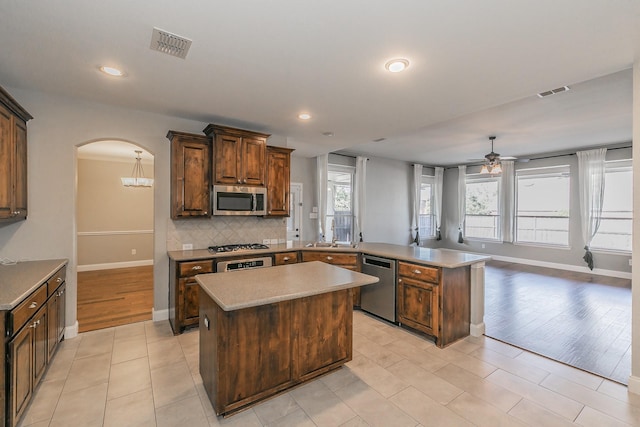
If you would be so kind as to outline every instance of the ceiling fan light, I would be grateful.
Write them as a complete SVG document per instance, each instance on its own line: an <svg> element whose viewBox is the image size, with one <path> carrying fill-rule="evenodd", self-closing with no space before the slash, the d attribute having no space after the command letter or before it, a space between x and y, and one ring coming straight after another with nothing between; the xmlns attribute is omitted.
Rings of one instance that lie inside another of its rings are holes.
<svg viewBox="0 0 640 427"><path fill-rule="evenodd" d="M502 173L501 163L496 163L491 169L490 173L493 174L493 175Z"/></svg>
<svg viewBox="0 0 640 427"><path fill-rule="evenodd" d="M486 164L483 164L481 169L480 172L482 174L489 174L490 172Z"/></svg>

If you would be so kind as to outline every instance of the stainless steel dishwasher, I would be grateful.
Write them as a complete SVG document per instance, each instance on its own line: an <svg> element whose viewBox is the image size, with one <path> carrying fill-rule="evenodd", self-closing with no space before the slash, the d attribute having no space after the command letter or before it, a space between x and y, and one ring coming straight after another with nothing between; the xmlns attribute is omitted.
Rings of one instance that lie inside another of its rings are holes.
<svg viewBox="0 0 640 427"><path fill-rule="evenodd" d="M379 278L379 282L371 285L361 287L361 309L391 322L396 322L396 264L395 260L388 259L369 255L363 255L362 268L362 272Z"/></svg>

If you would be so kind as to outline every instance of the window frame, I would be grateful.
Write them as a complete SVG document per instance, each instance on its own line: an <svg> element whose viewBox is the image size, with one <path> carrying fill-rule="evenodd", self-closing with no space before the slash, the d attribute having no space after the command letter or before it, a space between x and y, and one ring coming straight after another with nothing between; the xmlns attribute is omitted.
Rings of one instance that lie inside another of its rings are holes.
<svg viewBox="0 0 640 427"><path fill-rule="evenodd" d="M515 191L514 228L514 245L531 246L561 249L571 249L571 218L572 213L571 208L572 179L571 172L571 167L568 163L563 165L540 167L520 169L515 171ZM519 209L519 199L520 177L530 177L532 176L540 178L545 177L560 176L568 179L568 212L566 217L562 216L556 218L566 218L567 222L567 240L566 244L553 243L536 241L519 240L519 224L520 220Z"/></svg>
<svg viewBox="0 0 640 427"><path fill-rule="evenodd" d="M631 172L631 184L633 189L633 167L631 159L623 159L619 160L615 160L605 161L605 195L607 191L606 184L606 174L610 172L625 171ZM626 255L631 255L633 248L627 249L609 248L593 246L593 239L589 250L598 253L608 253ZM633 242L633 204L632 206L631 214L632 228L630 236Z"/></svg>
<svg viewBox="0 0 640 427"><path fill-rule="evenodd" d="M335 198L330 196L332 189L332 185L329 179L331 172L343 173L350 174L350 220L350 232L351 240L336 240L337 243L351 243L355 239L354 235L355 219L354 205L355 177L355 166L344 165L328 163L327 168L327 205L325 234L332 237L328 240L333 240L335 230L332 230L332 221L335 217ZM330 213L330 209L334 212Z"/></svg>
<svg viewBox="0 0 640 427"><path fill-rule="evenodd" d="M422 185L426 184L430 186L430 197L429 214L420 214L418 219L418 223L420 239L421 243L428 240L436 239L437 235L435 216L433 207L433 203L435 194L435 176L423 174L421 177L421 181L420 202L419 200L421 206L422 202ZM428 228L424 227L420 227L420 217L429 217L431 226L430 228L431 232L429 233L423 232Z"/></svg>
<svg viewBox="0 0 640 427"><path fill-rule="evenodd" d="M465 216L463 236L465 240L472 240L492 242L502 242L502 218L503 214L502 191L502 179L501 175L489 175L478 173L471 174L467 174L465 178ZM467 211L469 204L466 202L469 194L468 185L470 183L487 182L495 182L497 185L497 215L489 215L494 217L495 230L495 237L486 237L470 236L468 233L468 217L470 216Z"/></svg>

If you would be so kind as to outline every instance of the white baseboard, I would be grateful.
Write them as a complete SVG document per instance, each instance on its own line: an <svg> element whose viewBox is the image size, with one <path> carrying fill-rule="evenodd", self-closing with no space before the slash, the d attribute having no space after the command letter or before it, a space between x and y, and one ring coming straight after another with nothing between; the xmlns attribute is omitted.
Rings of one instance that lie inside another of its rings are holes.
<svg viewBox="0 0 640 427"><path fill-rule="evenodd" d="M614 277L631 280L632 276L632 272L625 272L595 268L594 270L590 270L585 266L579 266L535 260L516 258L489 254L485 254L492 257L492 259L499 261L510 262L535 266L571 271L603 276Z"/></svg>
<svg viewBox="0 0 640 427"><path fill-rule="evenodd" d="M635 376L631 375L628 380L628 391L635 394L640 394L640 377Z"/></svg>
<svg viewBox="0 0 640 427"><path fill-rule="evenodd" d="M76 321L74 325L65 327L64 337L67 339L75 338L78 334L79 325L77 321Z"/></svg>
<svg viewBox="0 0 640 427"><path fill-rule="evenodd" d="M144 260L121 262L97 264L78 265L76 269L78 272L82 272L100 270L114 269L121 268L126 268L153 265L153 258L148 260Z"/></svg>
<svg viewBox="0 0 640 427"><path fill-rule="evenodd" d="M152 312L152 320L155 322L166 320L168 320L169 316L169 311L168 309L158 310L153 309Z"/></svg>

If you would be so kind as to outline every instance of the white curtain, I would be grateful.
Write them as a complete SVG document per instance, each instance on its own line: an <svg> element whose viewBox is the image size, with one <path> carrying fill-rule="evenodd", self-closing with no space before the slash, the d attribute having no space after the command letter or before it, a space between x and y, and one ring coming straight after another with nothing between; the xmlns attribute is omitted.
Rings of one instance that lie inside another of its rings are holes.
<svg viewBox="0 0 640 427"><path fill-rule="evenodd" d="M436 234L436 239L441 240L442 209L443 182L443 178L444 168L440 167L435 167L434 182L434 191L433 212L435 220Z"/></svg>
<svg viewBox="0 0 640 427"><path fill-rule="evenodd" d="M502 221L502 238L503 242L513 242L514 240L515 197L515 172L514 161L501 161L502 172L501 181L501 190L500 192L502 199L501 203L502 207L501 217Z"/></svg>
<svg viewBox="0 0 640 427"><path fill-rule="evenodd" d="M606 148L577 152L579 171L579 195L581 218L582 235L585 246L585 254L583 258L591 270L593 270L593 256L590 250L590 245L593 238L597 232L600 224L604 196L605 178L605 168Z"/></svg>
<svg viewBox="0 0 640 427"><path fill-rule="evenodd" d="M319 215L319 234L318 241L324 241L326 233L327 194L328 188L328 154L324 154L316 157L317 166L316 164L317 172L317 195Z"/></svg>
<svg viewBox="0 0 640 427"><path fill-rule="evenodd" d="M420 245L419 226L420 204L421 189L422 173L423 166L420 164L414 164L414 168L413 172L414 180L413 205L413 224L415 232L415 235L412 242L418 246Z"/></svg>
<svg viewBox="0 0 640 427"><path fill-rule="evenodd" d="M354 210L356 226L356 236L359 236L359 241L363 242L364 225L366 198L366 168L368 159L359 155L356 159L355 180L355 190L354 199L355 203Z"/></svg>
<svg viewBox="0 0 640 427"><path fill-rule="evenodd" d="M463 236L464 224L466 213L466 165L457 166L459 170L458 183L458 232L458 243L463 243L464 241Z"/></svg>

